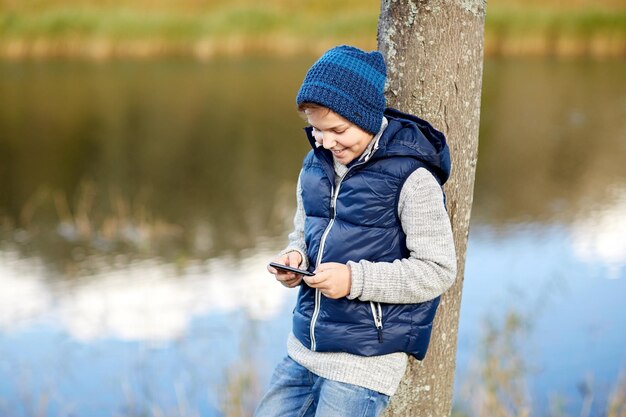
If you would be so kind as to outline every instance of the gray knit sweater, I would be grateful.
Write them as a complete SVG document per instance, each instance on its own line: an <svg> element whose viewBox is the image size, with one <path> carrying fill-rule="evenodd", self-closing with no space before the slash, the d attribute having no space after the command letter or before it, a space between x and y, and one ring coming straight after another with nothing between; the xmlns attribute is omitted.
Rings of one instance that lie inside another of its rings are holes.
<svg viewBox="0 0 626 417"><path fill-rule="evenodd" d="M432 299L440 295L452 285L456 275L456 256L449 219L443 203L441 188L430 172L420 167L405 182L401 191L398 210L401 223L406 236L406 245L410 252L409 258L388 262L370 262L365 260L347 263L351 269L352 283L349 299L390 303L417 303ZM289 356L315 374L329 379L361 386L390 396L395 393L406 368L408 356L402 352L379 356L367 357L340 352L313 352L299 342L294 335L290 333L287 345ZM307 268L306 246L304 235L305 215L302 202L300 181L297 183L297 207L294 219L294 230L290 233L288 246L281 253L295 250L302 253L304 261L302 267ZM361 158L370 155L387 124L383 123L381 130L373 139ZM336 178L340 178L348 168L335 161Z"/></svg>

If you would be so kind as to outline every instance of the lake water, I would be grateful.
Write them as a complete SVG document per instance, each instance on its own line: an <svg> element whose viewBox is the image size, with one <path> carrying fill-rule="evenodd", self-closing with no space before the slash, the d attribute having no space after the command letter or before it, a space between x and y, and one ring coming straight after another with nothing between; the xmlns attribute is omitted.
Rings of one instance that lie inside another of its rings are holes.
<svg viewBox="0 0 626 417"><path fill-rule="evenodd" d="M304 123L294 111L294 95L312 58L277 59L247 58L202 63L188 60L90 62L40 61L0 64L0 416L245 416L266 386L273 367L283 356L296 292L277 285L263 266L284 245L295 204L295 181L308 144L301 131ZM603 416L610 396L626 368L626 94L626 61L562 61L523 59L485 62L479 160L460 321L455 403L466 410L477 394L484 356L521 359L523 388L537 415L554 415L559 407L567 415ZM502 322L513 313L523 324L509 333ZM514 342L510 351L501 351L509 336ZM496 342L486 335L496 328Z"/></svg>

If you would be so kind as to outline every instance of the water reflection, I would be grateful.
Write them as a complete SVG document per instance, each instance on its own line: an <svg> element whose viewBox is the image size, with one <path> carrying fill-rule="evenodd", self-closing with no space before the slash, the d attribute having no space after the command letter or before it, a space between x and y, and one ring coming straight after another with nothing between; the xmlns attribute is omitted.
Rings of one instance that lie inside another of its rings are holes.
<svg viewBox="0 0 626 417"><path fill-rule="evenodd" d="M309 147L298 130L303 124L293 110L293 96L309 61L244 59L203 64L187 61L92 63L70 62L1 63L0 91L8 104L0 107L0 242L5 245L13 243L27 256L39 256L68 274L87 256L104 253L158 257L174 262L232 254L278 236L288 230L293 203L293 188L302 155ZM473 222L502 229L525 222L566 223L589 216L615 203L615 191L625 184L626 86L621 81L624 62L557 62L508 60L488 62L485 68L480 154Z"/></svg>
<svg viewBox="0 0 626 417"><path fill-rule="evenodd" d="M175 409L182 398L203 416L220 415L220 398L236 398L249 380L262 381L283 353L294 292L277 285L265 271L265 262L282 246L292 221L296 176L308 146L299 128L304 124L294 111L293 97L310 60L245 58L205 63L178 61L89 63L61 61L0 63L0 263L0 381L0 398L22 398L20 390L38 398L53 393L48 415L60 415L79 398L85 399L75 407L86 415L144 415L152 410ZM624 358L622 299L626 286L626 248L623 242L626 214L626 107L625 62L507 60L486 62L478 170L459 335L459 376L476 348L476 334L486 315L502 316L510 308L534 311L535 326L524 347L539 368L535 381L540 398L554 389L570 397L586 372L595 372L601 385L614 381ZM0 402L0 414L14 415L22 400ZM46 392L47 377L57 382ZM106 404L94 411L94 402Z"/></svg>
<svg viewBox="0 0 626 417"><path fill-rule="evenodd" d="M614 203L592 213L588 216L574 221L571 228L572 232L573 252L578 259L590 264L604 264L607 268L607 277L615 279L620 277L622 268L626 265L626 228L626 188L621 188Z"/></svg>
<svg viewBox="0 0 626 417"><path fill-rule="evenodd" d="M576 219L593 215L595 211L614 204L616 196L613 190L622 188L626 182L626 84L619 80L626 66L623 62L559 62L539 60L507 60L485 65L482 117L475 206L472 217L475 222L497 226L523 222L560 223L568 224Z"/></svg>
<svg viewBox="0 0 626 417"><path fill-rule="evenodd" d="M73 280L50 279L48 269L37 267L37 262L13 252L0 252L0 369L0 414L15 416L45 415L49 416L86 415L93 417L161 415L218 416L225 410L237 409L239 401L247 413L262 391L261 380L265 380L272 366L283 352L276 345L283 346L294 292L279 285L264 271L266 262L274 253L261 250L255 253L243 253L244 260L225 257L187 265L184 269L168 263L149 260L98 268L100 272Z"/></svg>
<svg viewBox="0 0 626 417"><path fill-rule="evenodd" d="M293 189L302 154L308 146L298 132L302 122L293 110L293 89L300 75L298 62L245 61L205 64L186 62L89 64L85 63L3 63L0 90L12 105L0 107L0 213L4 226L4 241L24 240L21 250L32 250L52 263L72 259L76 245L88 252L147 253L172 260L189 257L205 258L253 247L262 239L279 235L286 227L285 219L292 208ZM158 231L164 228L165 239L153 238L149 232ZM21 231L17 239L10 234L16 230ZM79 244L71 244L75 237L81 238Z"/></svg>
<svg viewBox="0 0 626 417"><path fill-rule="evenodd" d="M152 260L133 263L122 268L110 267L105 271L86 277L85 282L70 283L46 280L43 268L34 268L32 259L20 259L16 253L1 253L0 284L3 290L0 296L0 328L11 331L30 326L40 321L52 321L74 339L84 342L100 339L113 338L122 341L173 341L186 335L190 324L196 317L229 313L241 311L252 320L267 320L275 317L281 309L290 293L286 288L276 284L270 275L261 275L267 261L274 254L264 252L247 256L245 261L236 263L225 259L218 259L186 267L184 272L169 264L162 264Z"/></svg>

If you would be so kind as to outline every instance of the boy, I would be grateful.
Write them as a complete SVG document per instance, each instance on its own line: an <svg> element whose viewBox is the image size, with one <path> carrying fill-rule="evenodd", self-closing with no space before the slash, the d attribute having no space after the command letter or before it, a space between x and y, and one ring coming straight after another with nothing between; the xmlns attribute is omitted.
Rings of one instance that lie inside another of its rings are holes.
<svg viewBox="0 0 626 417"><path fill-rule="evenodd" d="M277 366L268 391L256 411L256 417L333 416L377 416L381 414L404 374L409 354L421 360L425 354L439 297L453 282L456 272L456 260L451 229L441 187L450 174L449 151L443 135L419 118L385 107L384 88L387 68L380 52L366 52L350 46L339 46L328 51L309 69L296 98L299 111L303 112L310 126L304 129L313 148L305 158L297 185L297 209L288 247L273 261L315 272L311 277L267 268L283 286L300 288L293 319L293 329L288 339L288 356Z"/></svg>

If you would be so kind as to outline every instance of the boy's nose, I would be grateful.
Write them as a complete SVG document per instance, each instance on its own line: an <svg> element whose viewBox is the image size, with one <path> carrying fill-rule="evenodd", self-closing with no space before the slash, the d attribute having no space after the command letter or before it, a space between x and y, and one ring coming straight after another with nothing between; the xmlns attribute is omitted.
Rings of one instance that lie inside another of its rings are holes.
<svg viewBox="0 0 626 417"><path fill-rule="evenodd" d="M336 142L332 134L328 133L325 133L323 136L323 141L322 143L324 148L326 149L330 149L336 145Z"/></svg>

